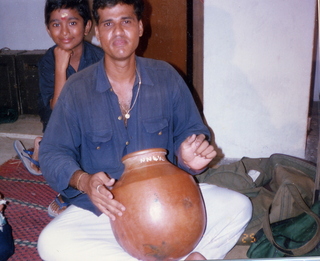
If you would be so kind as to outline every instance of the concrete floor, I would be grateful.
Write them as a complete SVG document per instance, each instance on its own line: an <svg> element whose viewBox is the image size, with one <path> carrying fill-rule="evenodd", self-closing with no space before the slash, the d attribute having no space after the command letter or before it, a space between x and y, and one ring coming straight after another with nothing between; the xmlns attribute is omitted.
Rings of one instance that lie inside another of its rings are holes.
<svg viewBox="0 0 320 261"><path fill-rule="evenodd" d="M34 147L33 143L34 139L38 136L42 136L42 124L38 116L32 115L20 115L17 121L13 123L6 123L0 124L0 165L7 161L17 156L17 155L13 147L14 140L20 140L28 150L29 149Z"/></svg>
<svg viewBox="0 0 320 261"><path fill-rule="evenodd" d="M13 147L13 142L17 139L21 141L27 149L34 148L33 141L38 136L42 136L42 124L38 116L32 115L21 115L17 121L13 123L0 124L0 164L2 164L8 160L17 157L16 153ZM319 134L318 121L318 107L314 105L312 112L312 118L310 118L310 126L306 146L306 159L315 163L317 158L317 147ZM226 257L225 260L246 260L246 253L249 247L240 245L233 248Z"/></svg>

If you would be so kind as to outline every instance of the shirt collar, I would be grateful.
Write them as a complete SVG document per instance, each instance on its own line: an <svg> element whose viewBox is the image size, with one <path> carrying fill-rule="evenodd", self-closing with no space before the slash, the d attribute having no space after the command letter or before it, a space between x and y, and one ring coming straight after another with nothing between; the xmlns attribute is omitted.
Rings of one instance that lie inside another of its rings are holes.
<svg viewBox="0 0 320 261"><path fill-rule="evenodd" d="M91 52L89 48L89 43L85 41L83 41L83 52L80 59L79 70L77 71L79 71L85 68L89 65L93 64L93 57L92 50Z"/></svg>
<svg viewBox="0 0 320 261"><path fill-rule="evenodd" d="M146 59L142 57L136 56L136 59L137 69L139 72L141 77L142 85L155 85L149 76L149 75L146 69Z"/></svg>
<svg viewBox="0 0 320 261"><path fill-rule="evenodd" d="M102 59L98 62L97 79L98 79L96 88L98 92L104 92L110 89L111 85L106 74L104 64L104 59ZM141 77L142 85L155 85L149 76L145 67L145 62L144 58L136 56L136 60L137 68L139 72ZM137 84L138 80L137 78L134 83Z"/></svg>
<svg viewBox="0 0 320 261"><path fill-rule="evenodd" d="M111 86L108 79L105 71L104 62L104 58L98 62L97 79L97 81L96 88L98 92L104 92L110 89L111 87Z"/></svg>

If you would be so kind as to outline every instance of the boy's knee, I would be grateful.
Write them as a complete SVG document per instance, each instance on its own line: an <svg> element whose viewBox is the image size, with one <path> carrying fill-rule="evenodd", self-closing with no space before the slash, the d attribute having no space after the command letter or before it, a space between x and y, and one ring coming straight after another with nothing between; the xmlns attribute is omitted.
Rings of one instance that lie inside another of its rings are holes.
<svg viewBox="0 0 320 261"><path fill-rule="evenodd" d="M35 147L39 147L40 143L42 139L42 137L36 137L34 141L34 145Z"/></svg>

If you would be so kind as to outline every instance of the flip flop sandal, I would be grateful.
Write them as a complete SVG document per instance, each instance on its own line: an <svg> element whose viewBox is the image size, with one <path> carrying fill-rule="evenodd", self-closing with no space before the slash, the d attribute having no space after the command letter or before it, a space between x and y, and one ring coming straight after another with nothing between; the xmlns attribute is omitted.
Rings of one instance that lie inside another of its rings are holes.
<svg viewBox="0 0 320 261"><path fill-rule="evenodd" d="M25 167L31 174L39 176L40 175L42 175L42 172L38 172L32 168L30 163L32 162L34 164L38 167L39 167L39 163L40 162L36 161L30 157L33 153L33 152L26 150L23 144L18 140L14 141L14 148L17 154Z"/></svg>
<svg viewBox="0 0 320 261"><path fill-rule="evenodd" d="M48 207L48 215L52 218L56 217L57 216L63 212L70 204L66 202L61 202L62 199L60 195L61 194L57 195L55 199L52 201Z"/></svg>
<svg viewBox="0 0 320 261"><path fill-rule="evenodd" d="M40 166L39 162L35 160L31 157L27 157L31 162L39 168L40 168ZM26 150L24 150L22 151L30 156L32 156L34 152L32 151ZM24 154L23 156L25 157Z"/></svg>

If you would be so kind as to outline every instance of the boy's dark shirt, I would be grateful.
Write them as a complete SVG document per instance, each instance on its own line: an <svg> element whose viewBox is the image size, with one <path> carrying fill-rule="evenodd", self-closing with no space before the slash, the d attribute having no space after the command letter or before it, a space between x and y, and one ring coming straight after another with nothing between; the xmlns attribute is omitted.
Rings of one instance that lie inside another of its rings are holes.
<svg viewBox="0 0 320 261"><path fill-rule="evenodd" d="M54 75L55 67L54 48L57 46L55 45L48 50L44 55L39 62L38 66L39 70L39 86L40 90L39 99L39 113L41 120L43 124L43 132L44 132L50 117L52 111L50 107L50 100L52 99L54 92ZM80 71L85 68L97 62L103 58L104 52L101 48L94 45L88 42L84 41L84 46L83 53L80 60L78 71ZM67 69L67 79L76 72L70 64Z"/></svg>

